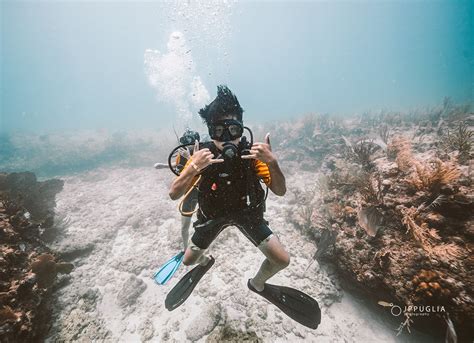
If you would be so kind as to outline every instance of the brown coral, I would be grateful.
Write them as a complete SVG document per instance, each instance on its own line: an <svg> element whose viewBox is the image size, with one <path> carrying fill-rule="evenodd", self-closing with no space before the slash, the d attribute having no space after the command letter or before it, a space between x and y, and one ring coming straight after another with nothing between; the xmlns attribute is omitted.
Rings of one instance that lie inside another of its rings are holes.
<svg viewBox="0 0 474 343"><path fill-rule="evenodd" d="M374 169L373 156L378 147L370 140L363 140L351 146L348 154L348 158L352 160L361 166L364 170L369 171Z"/></svg>
<svg viewBox="0 0 474 343"><path fill-rule="evenodd" d="M54 257L50 254L43 254L39 256L32 262L31 267L32 271L36 274L38 278L37 282L39 287L46 288L52 285L58 273L63 273L67 274L71 272L73 268L73 265L69 263L56 263Z"/></svg>
<svg viewBox="0 0 474 343"><path fill-rule="evenodd" d="M14 312L13 311L10 306L5 306L0 309L0 322L1 324L11 321L9 322L14 322L18 320L18 314Z"/></svg>
<svg viewBox="0 0 474 343"><path fill-rule="evenodd" d="M412 167L412 163L413 159L411 143L408 139L402 136L398 136L393 138L392 143L388 147L388 156L396 156L396 162L399 169L404 172L408 172Z"/></svg>
<svg viewBox="0 0 474 343"><path fill-rule="evenodd" d="M446 151L459 151L459 159L460 163L466 163L470 158L472 145L472 141L474 137L474 131L470 130L466 121L461 121L458 125L455 130L452 131L448 129L445 136L443 136L442 144Z"/></svg>
<svg viewBox="0 0 474 343"><path fill-rule="evenodd" d="M374 258L374 259L381 269L386 270L390 266L392 262L392 258L391 256L392 254L389 249L382 249L375 253Z"/></svg>
<svg viewBox="0 0 474 343"><path fill-rule="evenodd" d="M409 208L402 207L401 212L403 216L402 222L407 229L407 233L409 232L412 236L429 255L435 256L443 260L447 261L459 258L463 255L462 250L459 246L454 243L444 243L442 242L437 230L429 228L427 223L422 223L418 224L417 220L419 216L418 210L413 207Z"/></svg>
<svg viewBox="0 0 474 343"><path fill-rule="evenodd" d="M432 163L424 163L414 160L412 162L415 167L415 171L408 180L408 182L415 186L419 190L434 192L438 192L442 185L446 185L458 179L460 174L458 169L454 162L444 162L439 159L435 159Z"/></svg>
<svg viewBox="0 0 474 343"><path fill-rule="evenodd" d="M324 192L320 193L321 203L312 210L312 226L326 230L311 230L318 232L340 232L330 253L325 253L325 257L334 264L342 276L342 280L371 297L375 294L403 305L443 305L453 320L453 324L460 333L460 341L466 341L473 313L472 276L472 248L469 239L474 237L472 226L472 199L470 193L471 182L467 180L471 170L467 168L459 168L455 160L430 161L426 159L435 156L436 131L433 127L421 131L425 139L421 145L421 138L413 141L400 135L390 139L387 158L379 154L373 161L377 170L371 173L364 172L361 163L353 163L355 158L348 160L344 154L366 134L367 127L353 128L337 142L342 149L334 149L334 154L327 155L321 169L324 175ZM434 335L434 327L443 331L444 319L434 313L428 318L412 316L409 311L401 328L407 328L412 321L415 326ZM380 232L376 214L370 221L369 209L375 210L384 216L384 231ZM395 133L411 131L410 125L392 128ZM334 216L331 204L339 204L341 211L340 216ZM426 120L418 120L419 129L426 125ZM370 238L357 224L366 229L375 238ZM319 248L322 235L315 235ZM380 137L385 135L385 127L379 131ZM377 174L383 181L380 186ZM458 168L463 177L458 178Z"/></svg>
<svg viewBox="0 0 474 343"><path fill-rule="evenodd" d="M57 273L56 268L56 264L52 255L48 254L41 254L31 265L32 272L38 275L38 286L42 288L47 288L53 283Z"/></svg>
<svg viewBox="0 0 474 343"><path fill-rule="evenodd" d="M415 296L415 300L419 302L432 302L436 301L444 304L450 301L450 297L454 290L449 290L449 284L444 281L444 275L440 272L435 271L431 270L427 270L421 269L419 273L415 275L412 281Z"/></svg>
<svg viewBox="0 0 474 343"><path fill-rule="evenodd" d="M372 205L379 205L383 203L383 190L382 181L379 174L371 173L367 173L363 172L358 174L353 180L354 185L361 196L363 201L367 204Z"/></svg>

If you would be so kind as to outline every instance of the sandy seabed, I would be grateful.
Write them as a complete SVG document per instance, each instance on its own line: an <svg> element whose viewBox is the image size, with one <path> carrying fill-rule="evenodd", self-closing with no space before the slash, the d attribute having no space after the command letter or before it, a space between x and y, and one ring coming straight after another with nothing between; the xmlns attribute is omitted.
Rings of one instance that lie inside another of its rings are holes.
<svg viewBox="0 0 474 343"><path fill-rule="evenodd" d="M164 302L167 293L189 268L182 266L168 284L159 287L152 278L156 269L181 249L180 218L176 202L171 201L167 194L173 175L167 170L155 170L151 168L101 168L85 173L66 177L63 191L57 195L56 220L62 231L51 247L61 255L73 258L76 269L59 282L64 285L57 290L52 325L48 341L92 340L129 342L142 341L164 342L207 341L226 326L243 339L250 333L266 342L383 342L420 341L416 335L397 337L392 324L385 323L339 287L335 277L315 261L307 271L316 247L286 220L287 197L268 196L266 218L291 255L291 265L271 279L270 283L290 286L302 290L317 299L322 309L322 322L317 330L311 330L290 319L274 306L247 289L246 282L255 274L264 257L236 228L227 228L210 247L210 253L216 258L216 263L184 304L172 313L165 309ZM288 186L302 188L310 185L316 177L307 171L287 176Z"/></svg>

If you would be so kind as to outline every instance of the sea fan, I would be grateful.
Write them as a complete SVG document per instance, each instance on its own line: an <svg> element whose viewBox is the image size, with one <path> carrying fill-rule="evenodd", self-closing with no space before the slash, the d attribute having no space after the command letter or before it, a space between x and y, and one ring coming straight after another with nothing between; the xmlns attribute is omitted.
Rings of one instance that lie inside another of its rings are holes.
<svg viewBox="0 0 474 343"><path fill-rule="evenodd" d="M389 146L387 151L389 156L394 155L396 156L396 162L399 170L404 172L408 172L412 167L414 159L412 153L412 149L410 141L406 138L402 136L398 136L393 139L391 144Z"/></svg>
<svg viewBox="0 0 474 343"><path fill-rule="evenodd" d="M440 243L442 244L434 245L431 249L431 253L439 257L444 260L448 260L460 258L463 254L463 252L461 248L457 245L453 243Z"/></svg>
<svg viewBox="0 0 474 343"><path fill-rule="evenodd" d="M402 223L407 227L407 233L411 233L414 239L421 244L421 245L425 250L429 250L428 246L431 240L436 239L440 239L440 237L435 229L429 229L427 224L423 223L419 225L415 222L418 215L418 211L413 207L409 208L403 208L402 211L403 216Z"/></svg>
<svg viewBox="0 0 474 343"><path fill-rule="evenodd" d="M434 192L438 191L441 186L446 185L458 179L460 175L458 168L453 163L443 162L439 159L437 159L433 162L428 164L417 161L413 161L415 168L415 172L413 172L408 182L414 185L419 190Z"/></svg>
<svg viewBox="0 0 474 343"><path fill-rule="evenodd" d="M300 222L303 228L309 228L311 227L313 214L314 208L311 204L307 204L307 205L300 206L297 211L298 217L299 215Z"/></svg>
<svg viewBox="0 0 474 343"><path fill-rule="evenodd" d="M382 140L385 144L385 145L389 145L388 144L390 137L391 132L390 131L389 127L386 125L381 125L379 128L379 135Z"/></svg>
<svg viewBox="0 0 474 343"><path fill-rule="evenodd" d="M376 174L367 173L363 172L354 177L353 182L356 189L360 194L362 198L366 204L378 205L383 203L383 189L381 180L380 175Z"/></svg>
<svg viewBox="0 0 474 343"><path fill-rule="evenodd" d="M373 169L374 165L372 156L378 147L372 140L362 140L352 145L350 151L349 149L348 158L351 160L362 166L363 170L369 171Z"/></svg>
<svg viewBox="0 0 474 343"><path fill-rule="evenodd" d="M441 238L438 233L437 230L429 228L427 223L418 224L416 220L419 214L418 210L413 207L409 208L401 207L402 218L402 222L407 229L407 233L411 233L412 236L426 252L429 255L435 256L445 261L448 261L459 258L463 255L462 249L457 245L453 243L445 243L441 242Z"/></svg>
<svg viewBox="0 0 474 343"><path fill-rule="evenodd" d="M437 197L427 206L424 205L422 208L424 211L431 211L439 207L447 202L448 198L444 195L440 195Z"/></svg>
<svg viewBox="0 0 474 343"><path fill-rule="evenodd" d="M451 131L448 129L446 134L443 138L442 144L447 151L459 151L459 159L460 163L466 163L470 158L472 145L472 141L474 137L474 131L470 130L466 121L461 121L455 130Z"/></svg>

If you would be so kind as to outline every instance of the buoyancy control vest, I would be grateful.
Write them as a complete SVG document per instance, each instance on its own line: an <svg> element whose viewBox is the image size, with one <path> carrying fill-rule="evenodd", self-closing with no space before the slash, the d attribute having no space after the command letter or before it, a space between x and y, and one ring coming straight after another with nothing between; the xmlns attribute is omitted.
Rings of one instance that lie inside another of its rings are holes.
<svg viewBox="0 0 474 343"><path fill-rule="evenodd" d="M225 162L212 164L201 173L202 177L198 187L198 199L200 215L206 220L226 216L237 216L243 213L256 218L263 218L263 213L265 209L265 192L257 175L254 166L255 161L251 159L241 159L240 154L237 157ZM200 148L207 148L217 157L220 153L213 142L207 142Z"/></svg>

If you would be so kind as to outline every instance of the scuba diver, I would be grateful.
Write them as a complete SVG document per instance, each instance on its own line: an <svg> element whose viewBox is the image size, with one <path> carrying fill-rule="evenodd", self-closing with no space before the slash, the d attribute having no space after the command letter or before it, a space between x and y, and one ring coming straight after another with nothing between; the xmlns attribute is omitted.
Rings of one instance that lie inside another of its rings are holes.
<svg viewBox="0 0 474 343"><path fill-rule="evenodd" d="M306 326L315 329L320 324L320 311L316 300L304 293L292 288L268 284L267 280L289 265L290 258L288 253L269 227L264 217L266 195L262 186L263 182L275 195L282 196L286 193L286 182L277 160L271 149L268 133L265 138L265 142L254 143L251 130L243 125L242 115L243 111L235 95L225 86L217 86L217 98L198 112L207 126L212 141L204 143L195 142L193 154L178 177L172 183L169 194L171 199L176 200L197 190L198 200L197 221L193 223L195 231L184 254L184 265L198 265L186 274L167 295L165 305L168 310L172 311L182 304L190 295L199 281L212 266L216 260L210 255L206 254L207 249L219 234L228 226L236 226L266 257L255 276L246 283L249 289L268 300L293 319ZM252 137L250 143L243 134L246 128Z"/></svg>

